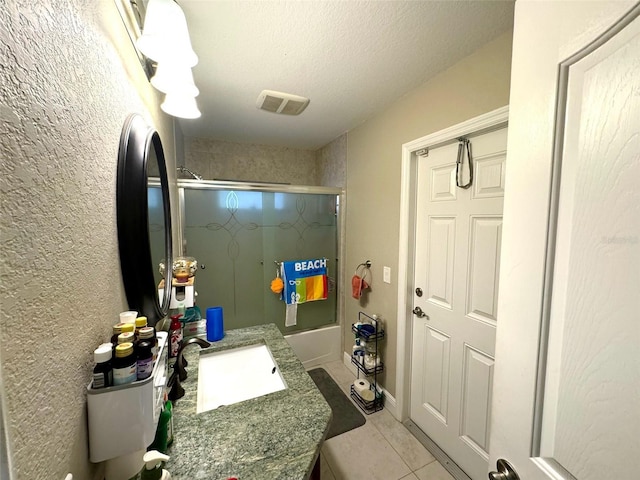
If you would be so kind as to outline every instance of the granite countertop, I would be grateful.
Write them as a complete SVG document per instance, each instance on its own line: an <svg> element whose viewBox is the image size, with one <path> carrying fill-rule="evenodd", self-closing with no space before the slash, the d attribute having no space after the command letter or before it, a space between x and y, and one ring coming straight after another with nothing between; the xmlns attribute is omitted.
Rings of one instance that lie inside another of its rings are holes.
<svg viewBox="0 0 640 480"><path fill-rule="evenodd" d="M227 331L225 337L205 350L191 344L184 351L184 357L189 361L188 378L182 383L186 395L175 403L173 412L174 440L167 453L171 456L165 468L178 480L218 479L223 480L233 476L241 480L308 479L317 459L331 419L331 409L277 327L272 324ZM268 346L287 385L285 390L197 414L197 368L199 355L209 352L261 343Z"/></svg>

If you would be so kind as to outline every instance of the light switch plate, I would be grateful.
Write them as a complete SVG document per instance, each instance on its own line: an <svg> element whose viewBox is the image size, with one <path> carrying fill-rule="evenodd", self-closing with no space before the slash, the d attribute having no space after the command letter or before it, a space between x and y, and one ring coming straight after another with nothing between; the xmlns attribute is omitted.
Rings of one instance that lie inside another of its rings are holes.
<svg viewBox="0 0 640 480"><path fill-rule="evenodd" d="M391 271L390 267L384 266L383 269L383 279L384 283L390 284L391 282Z"/></svg>

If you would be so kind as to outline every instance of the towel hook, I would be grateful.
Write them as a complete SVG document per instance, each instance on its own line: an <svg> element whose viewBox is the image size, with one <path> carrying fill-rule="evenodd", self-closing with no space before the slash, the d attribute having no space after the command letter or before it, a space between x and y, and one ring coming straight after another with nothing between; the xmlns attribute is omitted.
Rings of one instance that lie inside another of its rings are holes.
<svg viewBox="0 0 640 480"><path fill-rule="evenodd" d="M357 265L354 275L356 275L361 276L358 273L362 266L363 273L362 277L363 279L367 272L370 268L372 264L370 260L366 260L366 261Z"/></svg>

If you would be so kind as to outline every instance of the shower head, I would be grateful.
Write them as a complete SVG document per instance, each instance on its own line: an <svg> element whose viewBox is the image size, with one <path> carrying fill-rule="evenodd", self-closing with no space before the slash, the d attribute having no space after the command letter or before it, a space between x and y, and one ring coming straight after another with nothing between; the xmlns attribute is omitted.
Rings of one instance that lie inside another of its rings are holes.
<svg viewBox="0 0 640 480"><path fill-rule="evenodd" d="M177 168L177 172L189 175L194 179L197 180L203 180L203 179L202 175L196 173L190 170L184 166L178 166Z"/></svg>

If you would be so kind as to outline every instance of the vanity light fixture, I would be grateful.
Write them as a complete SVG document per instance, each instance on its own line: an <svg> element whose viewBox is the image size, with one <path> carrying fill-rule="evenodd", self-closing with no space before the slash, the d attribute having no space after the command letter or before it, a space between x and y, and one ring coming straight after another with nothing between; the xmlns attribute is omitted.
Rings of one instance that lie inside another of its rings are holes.
<svg viewBox="0 0 640 480"><path fill-rule="evenodd" d="M177 93L170 93L165 96L165 101L161 104L161 108L164 112L176 117L188 119L193 119L198 118L202 115L198 108L194 97L186 95L182 95Z"/></svg>
<svg viewBox="0 0 640 480"><path fill-rule="evenodd" d="M157 64L155 75L150 80L151 84L158 90L166 94L178 93L188 96L194 97L198 96L199 91L194 82L192 70L183 64L166 61L162 61Z"/></svg>
<svg viewBox="0 0 640 480"><path fill-rule="evenodd" d="M146 9L142 34L136 41L136 45L140 52L157 63L155 74L150 81L155 88L166 94L165 100L161 105L162 110L173 116L183 118L197 118L201 116L195 98L200 93L194 83L191 68L198 63L198 58L192 47L190 39L185 15L179 5L173 0L149 0Z"/></svg>
<svg viewBox="0 0 640 480"><path fill-rule="evenodd" d="M192 48L185 16L180 6L173 0L149 0L147 6L142 34L136 43L139 50L147 57L157 62L169 61L180 62L189 67L195 66L198 62L198 57Z"/></svg>

